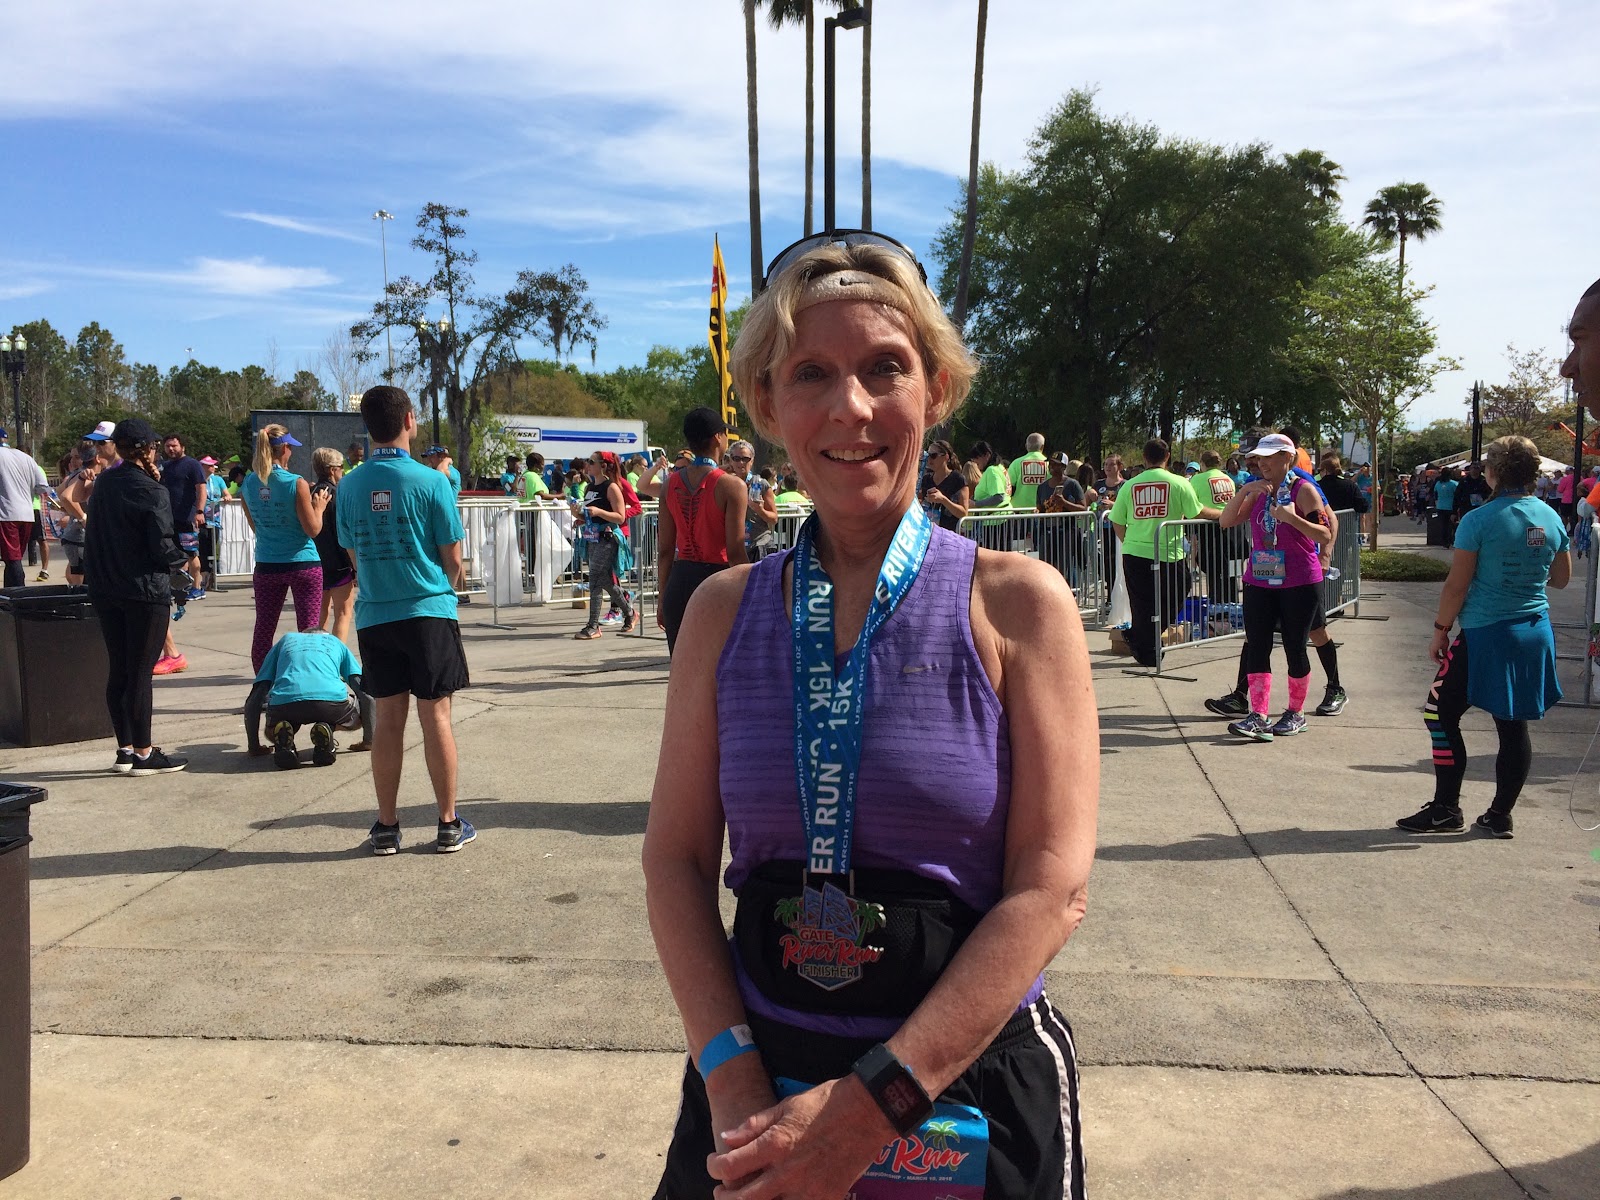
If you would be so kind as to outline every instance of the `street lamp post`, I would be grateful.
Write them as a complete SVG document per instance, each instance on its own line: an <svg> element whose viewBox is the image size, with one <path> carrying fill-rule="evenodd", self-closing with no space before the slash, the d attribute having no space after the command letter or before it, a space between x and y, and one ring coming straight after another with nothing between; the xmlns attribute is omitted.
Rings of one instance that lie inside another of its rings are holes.
<svg viewBox="0 0 1600 1200"><path fill-rule="evenodd" d="M14 331L10 336L0 337L0 359L3 363L5 375L11 384L17 447L21 448L29 441L23 420L20 392L22 379L26 372L26 358L27 342L25 336L19 331Z"/></svg>
<svg viewBox="0 0 1600 1200"><path fill-rule="evenodd" d="M835 228L835 28L855 29L866 25L870 20L870 9L864 6L844 9L838 16L825 18L824 90L825 94L824 137L824 232L831 234Z"/></svg>
<svg viewBox="0 0 1600 1200"><path fill-rule="evenodd" d="M388 372L386 382L392 383L394 374L394 360L392 344L392 335L389 324L389 306L385 223L394 219L392 214L380 208L371 218L379 222L383 264L385 327L388 363Z"/></svg>

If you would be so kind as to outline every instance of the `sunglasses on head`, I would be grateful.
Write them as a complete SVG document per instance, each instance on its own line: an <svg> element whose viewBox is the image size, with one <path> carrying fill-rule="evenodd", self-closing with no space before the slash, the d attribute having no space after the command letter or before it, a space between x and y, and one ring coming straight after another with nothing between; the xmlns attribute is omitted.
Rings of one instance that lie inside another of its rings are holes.
<svg viewBox="0 0 1600 1200"><path fill-rule="evenodd" d="M763 280L763 288L769 285L774 278L809 252L821 247L836 245L846 246L869 245L881 246L902 256L914 266L926 286L927 282L926 271L909 247L894 238L873 231L854 229L843 229L812 235L798 240L778 253L770 262Z"/></svg>

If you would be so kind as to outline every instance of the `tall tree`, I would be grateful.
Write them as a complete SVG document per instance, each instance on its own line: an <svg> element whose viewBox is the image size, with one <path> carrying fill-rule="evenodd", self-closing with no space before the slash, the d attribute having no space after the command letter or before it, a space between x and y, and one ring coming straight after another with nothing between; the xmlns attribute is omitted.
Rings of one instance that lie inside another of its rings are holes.
<svg viewBox="0 0 1600 1200"><path fill-rule="evenodd" d="M873 227L872 202L871 147L871 74L873 26L870 13L870 0L867 1L868 16L862 28L861 133L861 168L862 200L861 227L869 230Z"/></svg>
<svg viewBox="0 0 1600 1200"><path fill-rule="evenodd" d="M1285 163L1312 195L1332 208L1336 209L1342 198L1338 188L1347 178L1341 165L1317 150L1307 149L1284 155Z"/></svg>
<svg viewBox="0 0 1600 1200"><path fill-rule="evenodd" d="M478 294L471 269L479 256L464 247L466 210L430 202L419 213L413 247L434 257L433 275L421 281L404 275L390 282L384 299L374 304L370 316L352 326L349 333L363 362L376 358L373 342L389 328L411 339L397 366L402 373L425 371L433 387L444 392L455 458L470 463L471 435L489 399L484 383L516 356L516 345L524 337L570 351L581 341L596 346L596 332L607 324L586 296L587 284L574 264L555 272L521 271L503 298ZM448 324L440 328L440 308Z"/></svg>
<svg viewBox="0 0 1600 1200"><path fill-rule="evenodd" d="M965 327L972 258L976 233L978 201L978 179L980 160L981 107L988 0L978 0L976 43L969 159L969 171L960 263L955 298L954 321L958 329Z"/></svg>
<svg viewBox="0 0 1600 1200"><path fill-rule="evenodd" d="M1383 188L1366 206L1362 224L1369 228L1384 246L1391 246L1399 242L1398 286L1403 293L1407 239L1421 242L1442 229L1442 204L1425 184L1403 182Z"/></svg>
<svg viewBox="0 0 1600 1200"><path fill-rule="evenodd" d="M780 30L789 25L802 26L805 40L805 124L803 233L808 236L813 232L814 210L815 109L814 104L815 53L814 22L816 0L767 0L767 15L773 29ZM839 0L822 0L836 5Z"/></svg>
<svg viewBox="0 0 1600 1200"><path fill-rule="evenodd" d="M1322 377L1339 390L1350 418L1359 424L1375 454L1382 434L1396 432L1409 405L1429 390L1439 374L1457 367L1453 359L1434 355L1437 342L1434 326L1424 318L1420 306L1427 293L1415 288L1395 289L1388 267L1370 255L1330 271L1302 291L1303 324L1291 337L1286 355L1309 375ZM1375 512L1373 542L1376 548L1380 514Z"/></svg>
<svg viewBox="0 0 1600 1200"><path fill-rule="evenodd" d="M764 263L762 250L759 163L757 62L755 11L757 0L742 0L745 28L748 180L752 295L759 295L762 288Z"/></svg>
<svg viewBox="0 0 1600 1200"><path fill-rule="evenodd" d="M132 381L132 373L122 346L109 331L92 321L80 330L75 340L73 369L74 381L80 397L88 406L103 407L123 404L127 401Z"/></svg>

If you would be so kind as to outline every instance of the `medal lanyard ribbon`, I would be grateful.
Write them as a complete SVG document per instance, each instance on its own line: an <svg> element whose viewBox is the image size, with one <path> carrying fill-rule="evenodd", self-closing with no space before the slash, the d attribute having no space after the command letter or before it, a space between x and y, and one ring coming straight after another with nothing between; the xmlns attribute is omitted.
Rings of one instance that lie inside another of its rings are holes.
<svg viewBox="0 0 1600 1200"><path fill-rule="evenodd" d="M692 457L690 465L710 467L714 468L720 466L716 459L701 455L696 455Z"/></svg>
<svg viewBox="0 0 1600 1200"><path fill-rule="evenodd" d="M1264 511L1262 523L1263 533L1268 546L1275 548L1277 544L1276 530L1279 522L1273 513L1274 498L1263 496ZM1293 502L1293 491L1292 482L1296 477L1291 473L1287 474L1277 489L1275 503L1280 506L1290 506Z"/></svg>
<svg viewBox="0 0 1600 1200"><path fill-rule="evenodd" d="M921 570L932 535L932 525L921 506L914 504L903 517L883 561L865 622L841 672L835 674L833 585L815 555L816 514L809 517L799 531L794 558L792 636L794 658L795 766L806 848L804 856L809 873L844 874L850 869L864 715L867 659L871 640L905 597Z"/></svg>

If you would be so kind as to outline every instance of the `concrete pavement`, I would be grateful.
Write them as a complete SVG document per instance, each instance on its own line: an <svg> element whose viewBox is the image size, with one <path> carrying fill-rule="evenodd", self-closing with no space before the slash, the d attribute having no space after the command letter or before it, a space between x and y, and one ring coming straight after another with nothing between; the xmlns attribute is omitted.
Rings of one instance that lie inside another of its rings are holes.
<svg viewBox="0 0 1600 1200"><path fill-rule="evenodd" d="M683 1039L647 933L638 858L664 703L665 651L660 637L572 642L583 615L563 607L500 614L511 630L490 629L487 606L462 609L474 685L456 704L463 808L481 834L460 856L433 856L431 804L418 752L401 789L408 853L377 860L363 852L373 793L363 756L289 774L241 754L251 601L243 588L194 604L177 632L192 668L157 684L157 741L194 759L189 773L136 781L106 774L106 746L0 749L0 777L49 786L52 799L34 811L34 1162L0 1187L0 1198L485 1196L648 1196L674 1115ZM1196 682L1129 675L1092 634L1103 741L1102 822L1088 920L1049 971L1050 989L1078 1033L1092 1194L1098 1197L1591 1197L1600 1192L1599 834L1581 833L1566 815L1568 791L1600 714L1563 707L1534 729L1536 764L1509 843L1469 835L1416 839L1391 827L1431 793L1428 744L1417 712L1432 672L1423 658L1437 585L1383 585L1360 619L1335 624L1351 707L1297 739L1261 747L1232 740L1200 702L1230 685L1237 643L1181 649L1167 668ZM1468 818L1492 792L1492 725L1469 716Z"/></svg>

